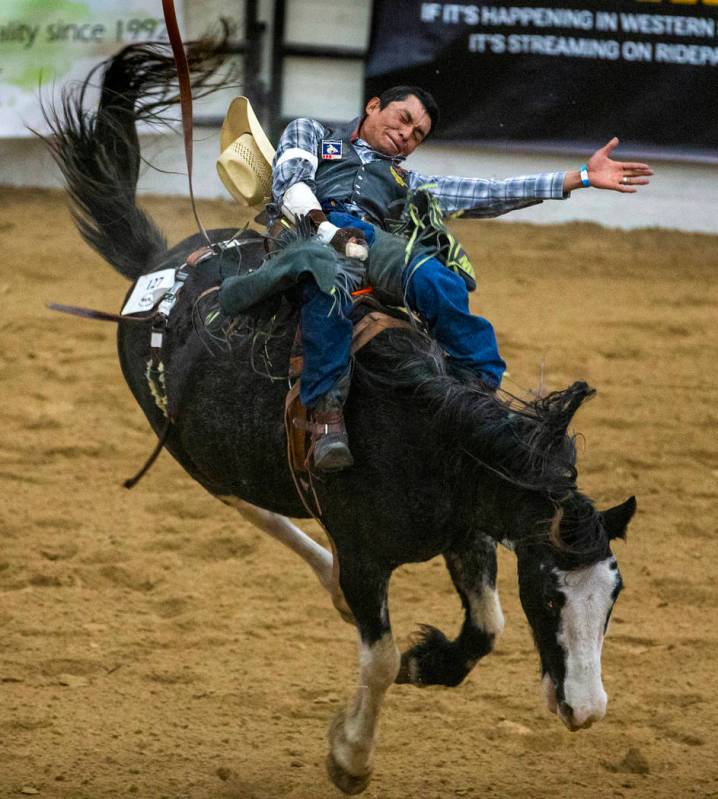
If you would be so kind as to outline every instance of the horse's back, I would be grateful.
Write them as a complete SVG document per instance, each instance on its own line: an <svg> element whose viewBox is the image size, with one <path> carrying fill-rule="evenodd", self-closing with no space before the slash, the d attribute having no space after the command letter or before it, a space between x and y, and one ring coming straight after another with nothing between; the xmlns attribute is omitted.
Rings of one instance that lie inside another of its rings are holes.
<svg viewBox="0 0 718 799"><path fill-rule="evenodd" d="M304 517L309 515L298 495L288 462L284 415L289 362L299 309L284 300L274 320L274 332L267 336L252 327L252 317L242 317L233 335L213 337L205 325L207 309L217 306L215 289L221 278L216 262L210 258L191 271L167 325L163 350L164 378L173 419L167 447L188 473L215 495L236 497L281 515ZM340 473L317 476L309 493L318 496L322 518L337 539L382 549L388 560L405 558L407 537L412 541L413 559L422 560L436 555L454 533L451 513L444 507L447 495L437 498L434 488L436 472L432 427L427 408L415 405L411 385L384 391L357 373L344 411L356 466ZM157 433L165 427L166 419L153 397L146 374L150 351L151 322L121 324L120 329L120 357L124 374L136 398ZM394 363L411 362L425 344L413 331L386 330L366 346L358 356L362 372L375 372L381 362L385 373L392 372ZM423 380L432 376L433 356L428 356ZM242 256L242 269L260 262ZM171 257L180 259L188 254L175 247ZM377 529L383 529L381 545L377 539ZM356 513L357 502L364 511Z"/></svg>
<svg viewBox="0 0 718 799"><path fill-rule="evenodd" d="M163 337L161 390L165 390L172 422L166 447L192 477L217 496L235 496L278 513L297 516L307 515L296 495L287 461L283 414L287 372L296 312L284 305L282 327L259 348L255 336L237 335L223 340L208 333L198 299L221 282L220 259L210 258L189 269L187 280L169 318ZM119 325L118 348L123 375L155 431L159 434L168 423L164 412L160 409L146 372L152 359L151 345L152 321L125 321ZM192 236L169 251L158 268L182 265L189 254L201 248L203 239ZM237 269L256 268L261 262L262 240L244 235L250 247L243 247ZM210 231L212 242L230 239L234 231ZM273 376L264 375L262 365L272 366Z"/></svg>

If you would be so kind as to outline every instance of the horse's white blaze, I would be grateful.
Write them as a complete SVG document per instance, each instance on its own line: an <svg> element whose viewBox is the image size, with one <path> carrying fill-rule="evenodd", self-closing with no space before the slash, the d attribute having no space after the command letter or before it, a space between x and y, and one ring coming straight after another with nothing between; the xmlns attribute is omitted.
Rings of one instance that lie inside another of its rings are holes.
<svg viewBox="0 0 718 799"><path fill-rule="evenodd" d="M484 583L479 594L471 592L468 596L472 622L479 628L488 634L496 636L504 629L505 622L497 590L488 583Z"/></svg>
<svg viewBox="0 0 718 799"><path fill-rule="evenodd" d="M565 652L564 700L573 709L572 718L563 720L569 727L578 728L599 720L606 714L607 696L601 681L601 656L606 620L613 601L613 594L618 581L617 571L610 566L616 562L610 557L589 567L568 572L557 570L560 587L567 600L562 608L557 640Z"/></svg>
<svg viewBox="0 0 718 799"><path fill-rule="evenodd" d="M360 684L353 701L342 716L338 726L332 728L330 735L333 756L340 766L352 775L359 776L367 774L372 770L377 726L380 710L386 690L392 685L398 673L400 662L400 654L389 631L370 647L359 641Z"/></svg>

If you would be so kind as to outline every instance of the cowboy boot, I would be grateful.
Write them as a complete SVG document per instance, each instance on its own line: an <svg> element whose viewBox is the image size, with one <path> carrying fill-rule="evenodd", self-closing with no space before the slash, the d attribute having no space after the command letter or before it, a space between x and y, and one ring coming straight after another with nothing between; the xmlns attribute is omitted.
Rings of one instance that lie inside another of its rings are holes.
<svg viewBox="0 0 718 799"><path fill-rule="evenodd" d="M343 406L348 394L351 376L350 370L347 370L328 392L317 400L309 411L309 419L312 436L312 465L318 471L327 473L339 471L352 466L354 461L348 446L348 439L343 416Z"/></svg>

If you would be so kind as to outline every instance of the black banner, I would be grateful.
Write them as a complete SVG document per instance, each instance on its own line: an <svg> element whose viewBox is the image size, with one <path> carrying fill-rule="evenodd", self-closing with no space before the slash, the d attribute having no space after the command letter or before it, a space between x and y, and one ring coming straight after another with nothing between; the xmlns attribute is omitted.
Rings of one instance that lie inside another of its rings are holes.
<svg viewBox="0 0 718 799"><path fill-rule="evenodd" d="M495 1L471 3L375 0L366 76L366 94L368 98L397 83L423 86L436 97L442 116L437 138L574 145L602 144L615 134L632 149L679 151L718 155L718 0L585 0L515 3Z"/></svg>

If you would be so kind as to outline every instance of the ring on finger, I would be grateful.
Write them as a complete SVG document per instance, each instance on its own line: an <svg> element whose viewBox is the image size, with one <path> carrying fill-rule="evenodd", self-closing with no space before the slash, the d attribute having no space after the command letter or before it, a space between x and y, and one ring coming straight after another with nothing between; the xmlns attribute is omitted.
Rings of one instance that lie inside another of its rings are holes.
<svg viewBox="0 0 718 799"><path fill-rule="evenodd" d="M628 185L629 181L629 179L626 175L622 178L622 182L624 185Z"/></svg>

